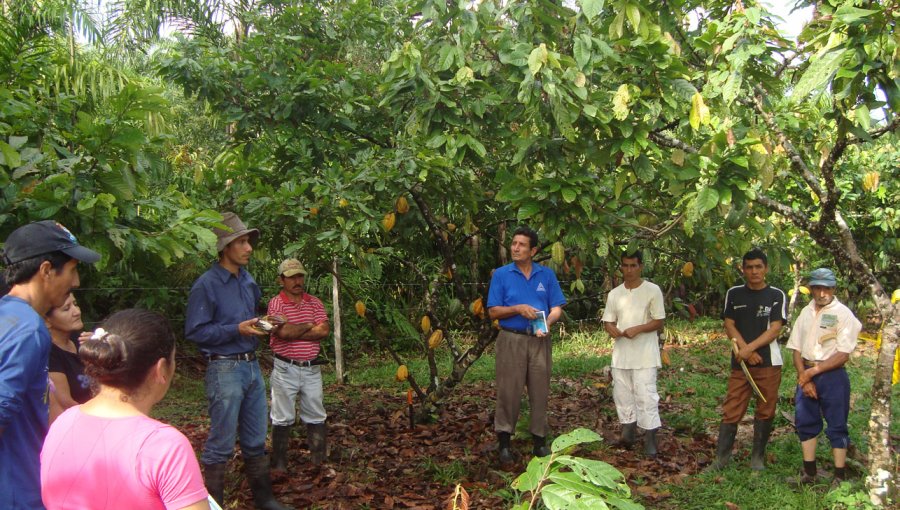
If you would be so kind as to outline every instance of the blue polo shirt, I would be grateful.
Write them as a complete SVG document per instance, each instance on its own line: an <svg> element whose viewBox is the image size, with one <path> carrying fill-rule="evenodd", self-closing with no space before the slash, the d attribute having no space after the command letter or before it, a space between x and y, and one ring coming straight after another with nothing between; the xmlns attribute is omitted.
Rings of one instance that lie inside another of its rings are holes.
<svg viewBox="0 0 900 510"><path fill-rule="evenodd" d="M238 329L239 323L256 317L256 309L261 297L261 290L253 278L245 269L241 268L236 276L216 262L212 267L199 277L192 287L189 295L185 321L185 337L197 344L201 352L207 355L229 355L255 351L259 342L256 336L244 336L239 334Z"/></svg>
<svg viewBox="0 0 900 510"><path fill-rule="evenodd" d="M527 304L545 312L549 318L551 308L565 305L566 301L555 274L551 269L536 263L532 263L530 279L526 279L515 263L511 263L495 270L491 280L488 296L487 307L504 306L512 306L522 304ZM531 321L517 314L510 317L498 320L501 327L519 330L528 330Z"/></svg>
<svg viewBox="0 0 900 510"><path fill-rule="evenodd" d="M7 295L0 299L0 424L4 429L0 438L0 504L4 509L43 509L40 487L40 451L48 429L48 363L51 338L43 320L26 301Z"/></svg>

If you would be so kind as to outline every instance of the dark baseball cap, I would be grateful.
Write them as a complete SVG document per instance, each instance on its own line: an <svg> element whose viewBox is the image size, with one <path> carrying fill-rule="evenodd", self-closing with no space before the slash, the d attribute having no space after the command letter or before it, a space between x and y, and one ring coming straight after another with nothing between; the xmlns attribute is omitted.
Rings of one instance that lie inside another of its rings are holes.
<svg viewBox="0 0 900 510"><path fill-rule="evenodd" d="M75 236L61 224L52 220L44 220L19 227L10 234L2 248L3 260L7 265L56 251L60 251L73 258L86 263L96 263L102 258L100 254L79 244Z"/></svg>

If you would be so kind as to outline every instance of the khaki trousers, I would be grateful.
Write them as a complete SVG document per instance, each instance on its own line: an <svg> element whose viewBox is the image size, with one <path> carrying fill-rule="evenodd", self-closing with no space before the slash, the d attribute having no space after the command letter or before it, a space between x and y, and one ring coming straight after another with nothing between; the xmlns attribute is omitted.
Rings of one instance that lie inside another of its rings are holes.
<svg viewBox="0 0 900 510"><path fill-rule="evenodd" d="M501 330L496 341L496 392L495 431L514 433L519 414L522 391L527 387L531 414L530 425L530 432L536 436L546 437L549 431L547 420L547 407L552 367L552 345L550 337L538 337L523 335Z"/></svg>

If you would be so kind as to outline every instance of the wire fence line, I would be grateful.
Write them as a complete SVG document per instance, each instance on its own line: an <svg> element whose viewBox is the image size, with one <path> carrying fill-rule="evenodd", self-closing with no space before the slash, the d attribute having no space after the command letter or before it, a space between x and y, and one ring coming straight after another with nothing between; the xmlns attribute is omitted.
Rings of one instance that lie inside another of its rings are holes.
<svg viewBox="0 0 900 510"><path fill-rule="evenodd" d="M188 286L184 287L79 287L77 291L171 291L190 291L191 287ZM367 284L362 287L426 287L431 284L413 283L398 283ZM483 281L477 282L462 282L461 284L467 286L487 286L491 282ZM582 283L602 283L604 279L582 279ZM268 285L258 285L262 289L280 289L279 285L270 284ZM558 280L561 286L574 283L577 280Z"/></svg>

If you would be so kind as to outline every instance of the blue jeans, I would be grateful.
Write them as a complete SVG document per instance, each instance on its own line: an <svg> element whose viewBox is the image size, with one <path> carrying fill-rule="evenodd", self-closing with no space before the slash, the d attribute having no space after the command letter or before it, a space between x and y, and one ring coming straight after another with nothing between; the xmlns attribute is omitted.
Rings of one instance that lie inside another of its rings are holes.
<svg viewBox="0 0 900 510"><path fill-rule="evenodd" d="M232 456L236 439L238 439L244 459L265 456L265 444L267 432L267 407L265 387L258 361L215 360L209 362L205 379L210 419L210 431L201 456L201 462L208 465L226 463Z"/></svg>
<svg viewBox="0 0 900 510"><path fill-rule="evenodd" d="M819 398L813 399L804 395L802 389L798 386L796 392L796 403L795 422L798 435L801 442L818 436L823 428L823 418L827 425L825 432L833 448L848 448L849 442L847 421L849 415L850 393L849 378L845 369L841 367L812 377Z"/></svg>

